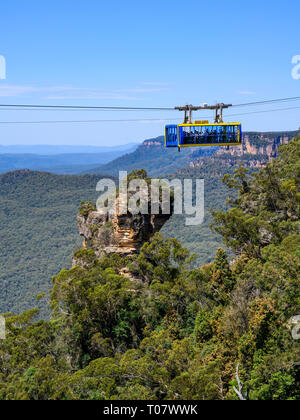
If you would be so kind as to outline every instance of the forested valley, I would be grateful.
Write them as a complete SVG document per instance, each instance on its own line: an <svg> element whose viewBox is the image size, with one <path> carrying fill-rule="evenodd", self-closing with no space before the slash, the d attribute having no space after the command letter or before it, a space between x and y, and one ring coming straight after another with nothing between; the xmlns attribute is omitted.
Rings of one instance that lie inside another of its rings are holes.
<svg viewBox="0 0 300 420"><path fill-rule="evenodd" d="M139 253L129 257L112 254L97 259L93 251L85 248L77 252L85 263L61 271L54 277L51 293L38 296L38 300L44 300L51 310L50 320L38 320L38 310L33 308L19 315L6 314L7 338L0 342L0 399L32 399L37 400L66 399L142 399L165 400L193 399L224 400L239 399L262 400L298 400L300 396L300 347L293 331L292 318L300 314L300 232L299 225L300 203L300 136L288 144L281 147L279 156L257 172L249 173L243 165L223 177L224 184L227 188L229 200L226 209L213 210L212 230L223 237L224 247L230 250L230 255L220 246L212 263L204 265L195 264L193 254L176 239L157 233L143 245Z"/></svg>

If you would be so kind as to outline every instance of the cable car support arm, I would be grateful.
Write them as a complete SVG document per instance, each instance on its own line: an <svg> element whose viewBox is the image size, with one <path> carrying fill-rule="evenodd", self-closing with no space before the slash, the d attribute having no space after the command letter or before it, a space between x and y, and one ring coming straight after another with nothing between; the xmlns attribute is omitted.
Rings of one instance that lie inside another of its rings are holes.
<svg viewBox="0 0 300 420"><path fill-rule="evenodd" d="M223 109L227 109L233 105L231 104L218 103L218 104L210 106L206 104L198 106L188 105L183 106L179 107L175 107L175 110L184 111L184 124L193 124L192 117L192 113L193 111L204 110L214 110L215 112L215 123L218 124L223 123Z"/></svg>

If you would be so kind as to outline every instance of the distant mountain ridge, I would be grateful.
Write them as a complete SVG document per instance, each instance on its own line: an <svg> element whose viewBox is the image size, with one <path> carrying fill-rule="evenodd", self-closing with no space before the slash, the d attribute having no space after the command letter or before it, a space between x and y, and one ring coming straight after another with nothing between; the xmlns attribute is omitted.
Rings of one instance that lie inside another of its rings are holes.
<svg viewBox="0 0 300 420"><path fill-rule="evenodd" d="M27 169L50 172L58 174L77 174L115 159L127 152L131 152L135 150L137 146L136 144L129 144L117 147L68 146L4 146L0 146L0 173L4 173L9 171ZM3 153L3 150L8 151L13 151L10 153ZM69 149L69 153L63 152ZM33 151L36 153L29 153Z"/></svg>
<svg viewBox="0 0 300 420"><path fill-rule="evenodd" d="M187 165L194 159L200 156L210 156L214 154L218 148L214 147L201 148L195 149L191 148L187 148L178 153L177 149L166 149L164 146L164 136L146 140L134 151L126 154L106 164L84 172L85 173L96 173L107 174L117 176L120 170L125 170L129 172L135 169L142 168L146 170L150 176L159 176L171 173Z"/></svg>
<svg viewBox="0 0 300 420"><path fill-rule="evenodd" d="M138 147L139 143L128 143L128 144L112 146L75 145L22 145L18 144L14 145L0 145L0 154L28 154L47 155L70 154L77 154L81 153L85 154L92 153L101 153L120 152L131 151Z"/></svg>
<svg viewBox="0 0 300 420"><path fill-rule="evenodd" d="M251 166L259 167L261 161L263 166L268 161L277 156L279 147L282 143L287 143L298 135L298 131L291 131L287 132L245 132L243 135L243 147L231 146L228 150L224 147L198 147L181 149L179 154L176 148L168 149L164 147L164 136L146 140L131 153L127 153L120 157L108 163L84 172L85 173L99 173L117 176L120 170L125 170L129 172L134 169L139 168L146 169L150 176L159 176L169 174L181 169L186 166L196 166L208 157L215 155L221 155L225 158L223 159L240 156L246 161L250 160L251 155L255 163Z"/></svg>

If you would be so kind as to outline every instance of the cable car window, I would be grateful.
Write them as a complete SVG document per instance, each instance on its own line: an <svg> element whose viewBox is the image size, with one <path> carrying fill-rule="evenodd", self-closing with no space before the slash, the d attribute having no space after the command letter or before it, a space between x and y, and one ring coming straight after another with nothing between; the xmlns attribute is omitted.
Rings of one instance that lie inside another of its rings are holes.
<svg viewBox="0 0 300 420"><path fill-rule="evenodd" d="M167 147L196 146L223 145L234 145L242 143L241 128L241 124L211 124L203 125L205 124L197 125L198 124L190 125L183 124L178 126L166 126L166 143ZM178 129L179 139L177 139L177 127Z"/></svg>
<svg viewBox="0 0 300 420"><path fill-rule="evenodd" d="M166 126L165 131L165 138L166 146L169 147L177 147L177 126L173 125L175 126Z"/></svg>

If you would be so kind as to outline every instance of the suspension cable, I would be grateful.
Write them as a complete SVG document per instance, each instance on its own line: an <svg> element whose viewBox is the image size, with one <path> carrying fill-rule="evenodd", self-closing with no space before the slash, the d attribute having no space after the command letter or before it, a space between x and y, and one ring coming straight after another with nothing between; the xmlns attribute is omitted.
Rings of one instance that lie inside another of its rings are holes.
<svg viewBox="0 0 300 420"><path fill-rule="evenodd" d="M0 121L0 124L46 124L75 123L102 123L111 122L109 123L116 122L146 122L150 121L154 122L155 121L159 122L176 121L181 121L183 120L178 118L164 119L156 118L150 119L144 118L142 119L107 119L85 120L59 120L23 121ZM229 117L242 116L254 114L268 113L300 109L300 107L290 107L286 108L281 108L266 110L256 111L243 113L233 114L226 115L225 118ZM201 118L206 118L205 116Z"/></svg>
<svg viewBox="0 0 300 420"><path fill-rule="evenodd" d="M173 107L140 107L118 106L91 106L69 105L51 105L29 104L0 104L0 110L4 109L7 110L15 109L20 110L30 109L39 110L43 109L48 110L90 110L97 111L101 110L118 111L139 111L137 110L146 111L173 111L176 109ZM296 101L300 100L300 96L296 97L291 97L276 99L261 101L252 102L232 105L234 107L252 106L283 102Z"/></svg>

